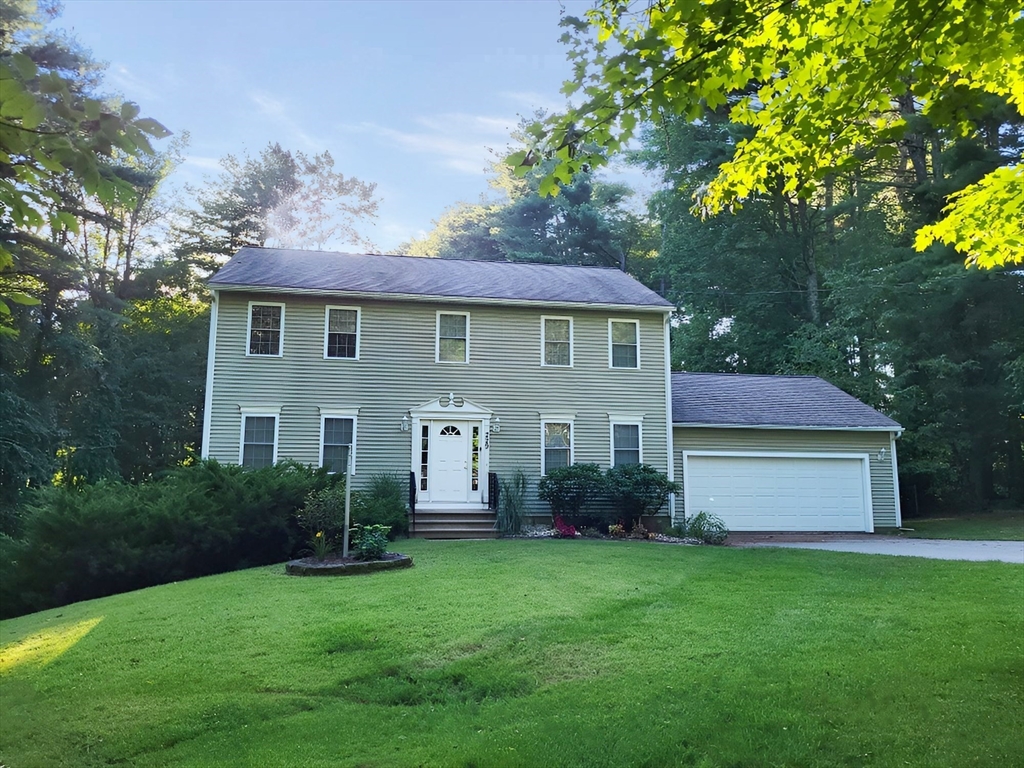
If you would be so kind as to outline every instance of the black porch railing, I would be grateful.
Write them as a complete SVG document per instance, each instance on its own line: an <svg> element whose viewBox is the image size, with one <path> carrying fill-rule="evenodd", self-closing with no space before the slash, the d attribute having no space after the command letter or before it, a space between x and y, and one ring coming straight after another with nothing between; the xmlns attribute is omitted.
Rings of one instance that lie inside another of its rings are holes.
<svg viewBox="0 0 1024 768"><path fill-rule="evenodd" d="M496 511L498 509L500 489L499 490L498 475L494 472L488 472L488 509Z"/></svg>
<svg viewBox="0 0 1024 768"><path fill-rule="evenodd" d="M410 471L409 476L409 497L408 499L409 513L411 519L410 532L415 531L415 516L417 491L416 476L415 472Z"/></svg>

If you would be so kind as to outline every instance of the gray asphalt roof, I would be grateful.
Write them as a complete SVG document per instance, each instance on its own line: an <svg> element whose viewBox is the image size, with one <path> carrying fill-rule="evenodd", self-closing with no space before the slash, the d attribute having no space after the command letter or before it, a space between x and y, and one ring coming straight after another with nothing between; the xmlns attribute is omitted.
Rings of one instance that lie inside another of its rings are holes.
<svg viewBox="0 0 1024 768"><path fill-rule="evenodd" d="M670 309L670 303L618 269L524 263L442 259L418 257L245 247L241 250L209 280L213 288L230 287L411 295L415 296L612 305Z"/></svg>
<svg viewBox="0 0 1024 768"><path fill-rule="evenodd" d="M679 424L743 426L770 426L789 427L902 429L898 423L821 378L810 376L785 376L697 373L672 373L672 404L673 422Z"/></svg>

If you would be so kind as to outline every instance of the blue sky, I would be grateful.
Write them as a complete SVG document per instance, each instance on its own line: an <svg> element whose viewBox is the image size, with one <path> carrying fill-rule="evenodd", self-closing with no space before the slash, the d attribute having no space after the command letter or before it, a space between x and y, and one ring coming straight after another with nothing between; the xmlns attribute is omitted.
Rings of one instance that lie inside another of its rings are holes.
<svg viewBox="0 0 1024 768"><path fill-rule="evenodd" d="M537 108L556 109L565 103L559 88L570 72L558 25L561 10L580 16L590 4L578 1L530 0L319 2L156 0L66 0L64 12L55 25L72 31L97 59L108 63L106 88L136 102L175 133L188 131L192 137L186 162L176 175L176 183L197 182L217 169L217 159L228 153L257 152L271 140L304 152L330 150L340 171L377 184L381 203L379 221L365 232L383 252L428 229L444 208L458 201L475 201L487 188L488 148L503 150L519 117Z"/></svg>

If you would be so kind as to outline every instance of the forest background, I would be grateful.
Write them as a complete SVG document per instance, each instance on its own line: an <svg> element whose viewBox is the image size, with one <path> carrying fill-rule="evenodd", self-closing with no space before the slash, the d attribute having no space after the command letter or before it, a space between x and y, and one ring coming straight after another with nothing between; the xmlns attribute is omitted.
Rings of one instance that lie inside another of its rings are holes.
<svg viewBox="0 0 1024 768"><path fill-rule="evenodd" d="M491 178L496 195L450 206L427 235L404 244L401 251L415 256L598 265L623 269L676 304L671 358L674 370L819 375L894 418L907 429L898 445L904 515L947 509L965 512L1024 501L1024 302L1020 266L965 267L963 254L941 243L916 251L913 240L919 227L938 221L949 197L996 170L1018 166L1024 146L1021 112L1000 95L982 94L966 103L973 131L954 131L923 113L914 98L894 98L905 124L854 166L832 169L811 194L784 186L751 193L738 210L701 218L690 209L753 129L732 119L731 101L641 123L624 152L629 162L660 178L659 189L639 207L631 190L584 166L553 195L545 186L559 161L542 158L517 172L501 158L529 151L532 121L525 121L496 154ZM189 142L103 89L104 68L72 39L47 29L56 6L20 0L2 0L0 140L0 313L0 533L16 536L23 504L34 488L56 484L73 488L113 479L138 482L199 459L210 310L205 278L243 245L313 248L344 241L354 250L373 249L359 225L374 218L380 201L373 182L344 175L327 152L307 154L272 143L256 156L226 156L217 175L170 195L166 190Z"/></svg>

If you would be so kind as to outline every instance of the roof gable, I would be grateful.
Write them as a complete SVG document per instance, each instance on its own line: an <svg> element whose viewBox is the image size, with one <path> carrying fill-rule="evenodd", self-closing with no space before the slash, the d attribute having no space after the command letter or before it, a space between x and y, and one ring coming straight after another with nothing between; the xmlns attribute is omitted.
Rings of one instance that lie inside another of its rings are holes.
<svg viewBox="0 0 1024 768"><path fill-rule="evenodd" d="M672 423L703 426L756 427L773 426L783 428L901 430L898 423L819 377L696 373L672 373Z"/></svg>
<svg viewBox="0 0 1024 768"><path fill-rule="evenodd" d="M450 298L467 300L615 306L660 310L672 309L670 303L625 273L617 269L528 263L438 259L434 258L247 247L242 249L210 279L210 287L224 289L285 290L432 299Z"/></svg>

